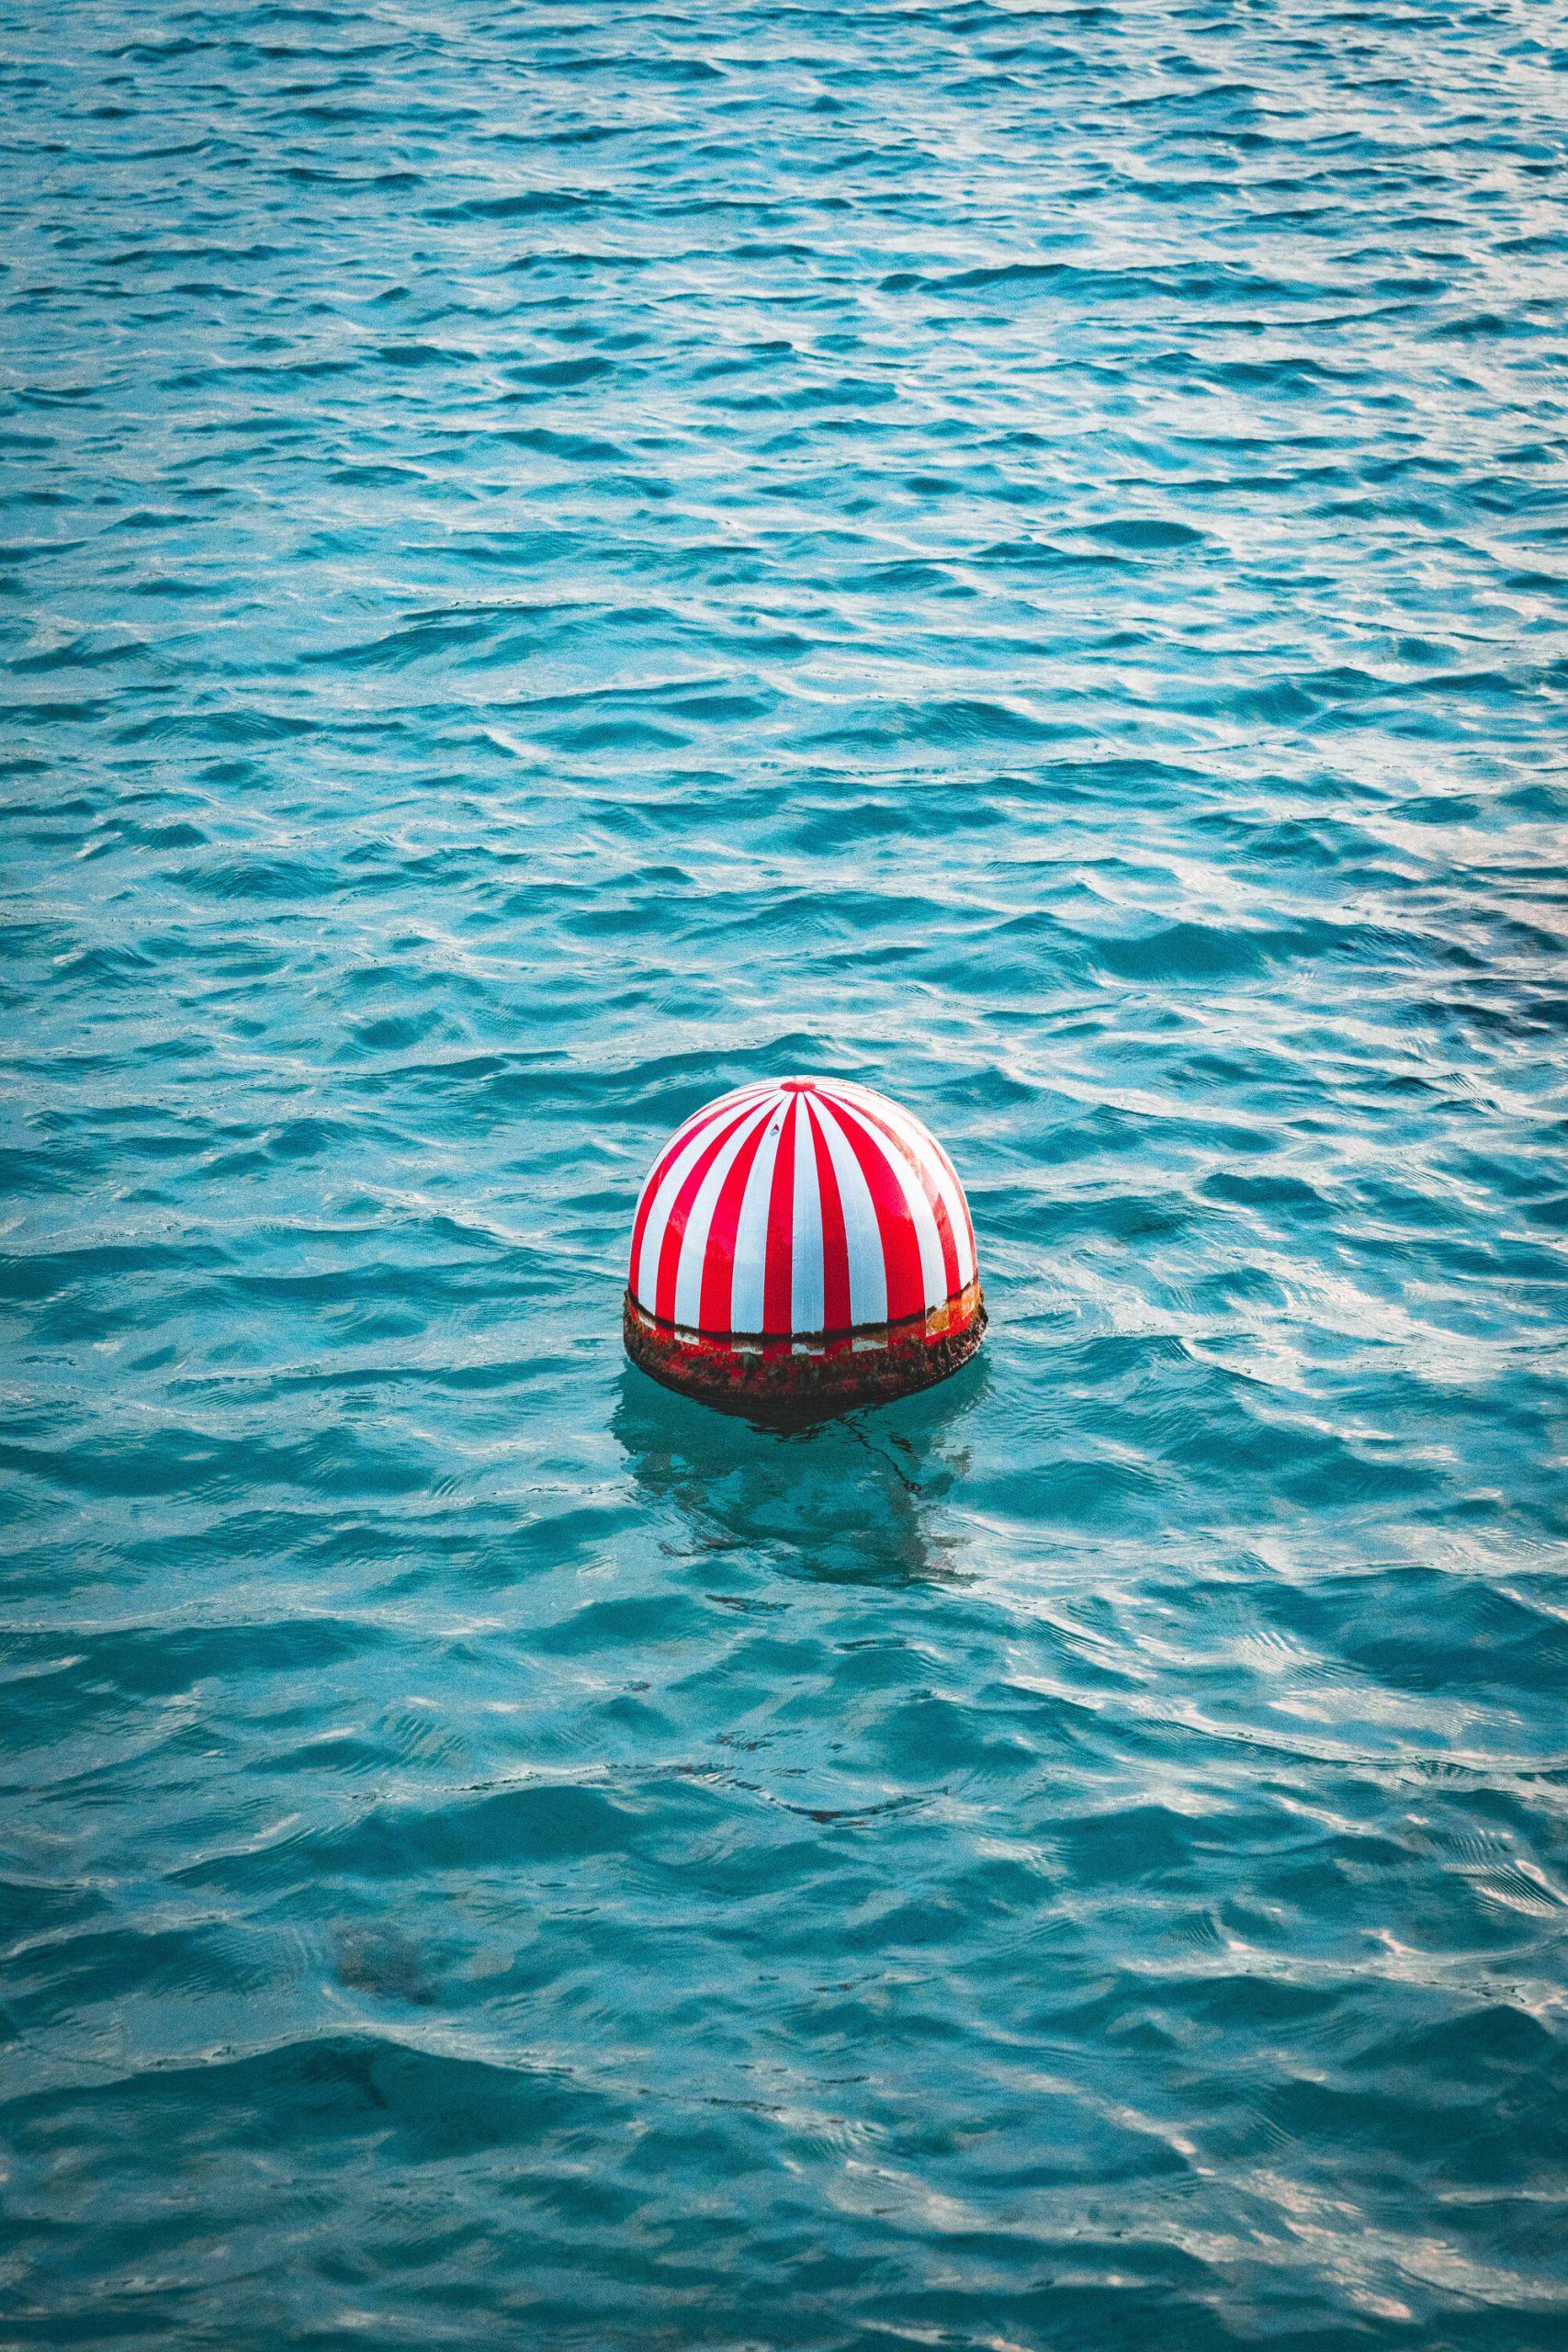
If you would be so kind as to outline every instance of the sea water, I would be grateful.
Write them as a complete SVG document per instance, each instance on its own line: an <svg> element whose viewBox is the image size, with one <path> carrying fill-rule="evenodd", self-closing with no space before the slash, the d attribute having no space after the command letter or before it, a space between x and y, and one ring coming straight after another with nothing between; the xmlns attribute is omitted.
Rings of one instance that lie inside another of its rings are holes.
<svg viewBox="0 0 1568 2352"><path fill-rule="evenodd" d="M764 2352L1540 2349L1565 2320L1563 1488L1565 365L1562 28L1536 5L1115 6L148 5L5 3L3 337L6 1036L4 1293L4 2346ZM807 1435L772 1436L664 1395L623 1363L618 1319L632 1204L660 1138L729 1086L807 1070L885 1088L944 1139L968 1185L993 1325L982 1361L940 1392Z"/></svg>

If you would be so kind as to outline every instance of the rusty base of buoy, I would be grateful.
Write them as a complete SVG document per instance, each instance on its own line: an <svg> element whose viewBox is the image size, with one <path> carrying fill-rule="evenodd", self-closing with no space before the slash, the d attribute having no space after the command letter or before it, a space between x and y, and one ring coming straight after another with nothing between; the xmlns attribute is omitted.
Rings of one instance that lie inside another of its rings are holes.
<svg viewBox="0 0 1568 2352"><path fill-rule="evenodd" d="M976 1352L988 1319L977 1281L948 1305L927 1315L849 1333L780 1340L717 1338L652 1317L626 1294L622 1324L626 1352L639 1368L666 1387L725 1411L783 1426L823 1420L858 1407L882 1404L932 1385L959 1370Z"/></svg>

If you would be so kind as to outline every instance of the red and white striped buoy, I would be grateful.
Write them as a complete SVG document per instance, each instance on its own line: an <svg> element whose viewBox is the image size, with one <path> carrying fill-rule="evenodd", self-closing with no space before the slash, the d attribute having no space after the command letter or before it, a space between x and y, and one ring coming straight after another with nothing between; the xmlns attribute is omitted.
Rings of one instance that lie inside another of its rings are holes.
<svg viewBox="0 0 1568 2352"><path fill-rule="evenodd" d="M637 1203L624 1314L625 1342L633 1361L662 1384L724 1408L766 1418L809 1419L902 1395L948 1376L976 1351L986 1324L972 1226L963 1188L944 1150L914 1115L869 1088L839 1080L795 1078L749 1084L709 1103L675 1132L655 1159Z"/></svg>

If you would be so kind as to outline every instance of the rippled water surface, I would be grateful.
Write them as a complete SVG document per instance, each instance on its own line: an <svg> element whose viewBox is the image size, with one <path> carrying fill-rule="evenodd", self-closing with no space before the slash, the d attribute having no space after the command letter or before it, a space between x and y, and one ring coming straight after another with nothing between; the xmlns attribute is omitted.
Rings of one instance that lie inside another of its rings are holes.
<svg viewBox="0 0 1568 2352"><path fill-rule="evenodd" d="M1253 2346L1541 2352L1567 2319L1562 1409L1565 649L1564 62L1557 12L1540 6L649 6L3 5L6 909L4 2097L0 2344L32 2346L1080 2352ZM617 1320L631 1205L654 1146L709 1095L789 1069L846 1074L903 1098L945 1139L968 1183L994 1323L983 1361L939 1393L804 1437L768 1436L666 1396L624 1364Z"/></svg>

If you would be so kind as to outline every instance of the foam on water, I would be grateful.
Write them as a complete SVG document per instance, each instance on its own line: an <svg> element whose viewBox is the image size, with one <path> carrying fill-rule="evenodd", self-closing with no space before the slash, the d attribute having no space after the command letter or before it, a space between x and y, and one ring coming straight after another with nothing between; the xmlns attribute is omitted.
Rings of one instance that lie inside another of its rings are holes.
<svg viewBox="0 0 1568 2352"><path fill-rule="evenodd" d="M1540 2350L1562 2319L1565 1657L1562 1558L1564 416L1562 49L1534 6L715 6L5 5L4 486L6 1332L4 2338L8 2346L1091 2347ZM631 1204L657 1142L711 1094L795 1069L886 1087L948 1143L970 1192L993 1324L984 1360L943 1391L801 1438L768 1437L661 1394L622 1363L618 1310Z"/></svg>

